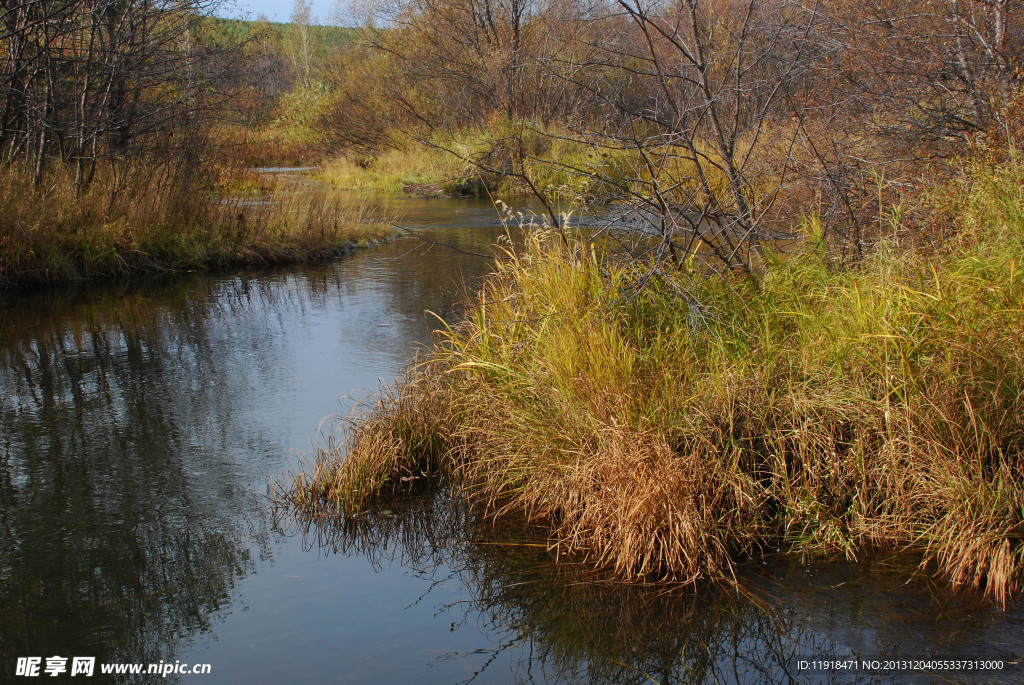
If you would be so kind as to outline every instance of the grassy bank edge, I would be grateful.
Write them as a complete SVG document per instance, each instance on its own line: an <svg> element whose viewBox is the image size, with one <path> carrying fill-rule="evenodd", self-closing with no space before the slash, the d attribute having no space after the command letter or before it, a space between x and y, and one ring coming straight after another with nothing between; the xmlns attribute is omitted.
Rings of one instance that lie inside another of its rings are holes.
<svg viewBox="0 0 1024 685"><path fill-rule="evenodd" d="M0 276L0 293L15 293L35 287L66 284L87 280L112 280L167 273L194 271L217 271L226 269L272 267L305 264L316 264L346 257L357 250L375 246L393 237L390 227L367 227L366 237L348 240L339 244L325 244L301 249L279 248L251 245L243 245L229 252L212 251L199 245L200 255L183 260L180 256L172 256L165 262L153 258L151 254L141 249L118 251L116 247L102 260L91 259L87 265L77 259L74 248L64 254L50 254L44 259L48 263L58 263L57 271L53 271L48 267L27 266L23 272Z"/></svg>
<svg viewBox="0 0 1024 685"><path fill-rule="evenodd" d="M231 170L187 188L172 178L150 177L115 187L116 180L101 178L84 191L76 191L66 173L55 173L42 187L31 186L18 172L8 171L0 186L0 287L9 290L90 279L109 279L164 272L317 262L333 259L391 237L393 221L383 203L364 197L349 197L316 185L264 178L250 172Z"/></svg>

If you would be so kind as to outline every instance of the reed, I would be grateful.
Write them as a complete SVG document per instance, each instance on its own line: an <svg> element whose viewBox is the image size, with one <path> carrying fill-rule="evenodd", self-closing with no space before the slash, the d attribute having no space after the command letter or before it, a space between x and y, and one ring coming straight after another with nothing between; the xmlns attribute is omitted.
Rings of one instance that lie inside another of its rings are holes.
<svg viewBox="0 0 1024 685"><path fill-rule="evenodd" d="M806 247L791 256L767 254L764 271L738 278L704 278L695 262L684 271L669 271L599 253L592 245L536 234L500 265L481 291L469 318L438 341L432 356L352 423L352 430L319 452L314 473L297 477L288 496L301 509L317 504L352 511L411 484L410 476L445 476L477 512L497 518L516 516L547 527L554 551L581 556L622 579L690 582L733 577L737 564L769 547L811 554L840 552L851 558L879 548L920 552L922 570L937 573L956 589L978 591L1003 606L1024 591L1024 358L1024 287L1020 268L1024 255L1024 167L1015 156L999 167L976 168L951 192L961 229L945 253L915 251L885 240L854 270L838 269L808 219Z"/></svg>

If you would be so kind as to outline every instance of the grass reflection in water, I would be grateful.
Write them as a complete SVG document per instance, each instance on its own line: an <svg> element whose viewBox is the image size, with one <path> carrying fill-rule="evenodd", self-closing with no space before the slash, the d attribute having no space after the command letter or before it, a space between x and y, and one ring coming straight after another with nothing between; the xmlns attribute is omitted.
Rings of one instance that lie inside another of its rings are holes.
<svg viewBox="0 0 1024 685"><path fill-rule="evenodd" d="M851 659L851 652L806 626L792 607L780 606L769 590L778 583L768 573L750 572L735 586L708 584L689 588L619 583L574 560L554 559L541 530L512 524L495 528L490 521L476 518L443 487L388 500L386 506L349 515L297 516L284 505L275 510L278 527L302 537L307 548L327 553L364 556L377 570L398 563L424 579L426 589L418 601L428 601L435 586L453 581L462 585L462 599L437 605L435 621L448 623L452 632L470 624L487 632L491 647L473 652L482 660L466 681L505 679L505 674L491 672L511 663L510 682L674 683L851 682L856 683L899 682L879 673L828 673L797 670L799 659ZM450 652L440 659L462 659L471 655Z"/></svg>

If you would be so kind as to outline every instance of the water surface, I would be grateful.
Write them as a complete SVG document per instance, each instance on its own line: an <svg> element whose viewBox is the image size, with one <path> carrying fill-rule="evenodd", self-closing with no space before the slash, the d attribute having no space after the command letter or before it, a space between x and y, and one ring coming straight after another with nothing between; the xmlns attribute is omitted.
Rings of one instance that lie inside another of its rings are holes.
<svg viewBox="0 0 1024 685"><path fill-rule="evenodd" d="M295 469L324 417L344 412L354 401L400 373L442 318L457 318L465 291L474 289L491 264L481 257L504 231L491 204L476 200L398 199L401 221L424 237L452 245L426 244L409 235L330 265L215 275L188 274L115 286L85 286L0 301L0 681L12 680L17 656L96 656L99 662L209 662L212 674L179 680L209 683L437 682L908 682L909 674L800 671L800 659L870 657L998 658L1010 663L1024 657L1024 614L1017 609L1004 613L955 599L922 577L908 584L905 559L807 565L781 558L747 569L742 591L667 592L661 588L626 588L597 581L575 564L554 564L536 531L509 529L497 532L466 517L437 492L343 525L310 529L275 518L266 497L269 482ZM917 675L918 682L1020 682L1023 671L1009 667L1001 673Z"/></svg>

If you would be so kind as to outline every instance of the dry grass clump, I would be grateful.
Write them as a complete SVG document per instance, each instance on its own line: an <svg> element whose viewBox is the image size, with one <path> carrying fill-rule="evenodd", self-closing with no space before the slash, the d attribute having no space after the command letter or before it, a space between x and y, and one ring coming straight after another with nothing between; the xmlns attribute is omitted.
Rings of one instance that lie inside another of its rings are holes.
<svg viewBox="0 0 1024 685"><path fill-rule="evenodd" d="M348 440L320 453L315 474L297 479L293 498L333 503L351 510L421 474L443 473L457 483L470 504L490 516L516 515L549 527L553 549L582 555L621 578L684 581L731 576L736 562L766 546L855 557L866 549L912 549L923 553L922 567L937 572L957 588L978 590L1002 605L1021 593L1024 577L1024 398L1024 285L1019 267L1024 257L1024 166L1015 159L998 169L976 170L956 202L963 229L949 254L918 254L885 242L855 271L838 270L814 240L797 256L768 256L765 273L740 279L705 279L695 272L663 274L637 289L651 265L616 262L586 246L536 235L486 282L469 319L439 342L432 358L355 423Z"/></svg>
<svg viewBox="0 0 1024 685"><path fill-rule="evenodd" d="M238 199L223 196L217 189L248 187L239 170L215 168L202 171L200 177L185 177L166 166L145 170L124 171L121 176L102 169L90 185L77 191L69 168L55 168L37 188L19 170L9 169L0 176L0 281L20 285L128 275L154 271L317 260L341 253L358 242L379 239L389 233L385 208L365 199L348 198L322 190L275 183L267 190L267 181L260 181L261 197Z"/></svg>
<svg viewBox="0 0 1024 685"><path fill-rule="evenodd" d="M353 514L367 508L386 489L407 489L418 481L427 479L452 466L445 460L452 452L455 426L451 412L451 386L438 380L439 376L427 364L408 375L404 382L371 398L372 405L359 415L359 420L348 420L347 442L339 444L334 435L329 436L327 445L318 451L307 470L298 474L291 489L276 494L309 515ZM337 457L343 450L352 457L339 463Z"/></svg>

